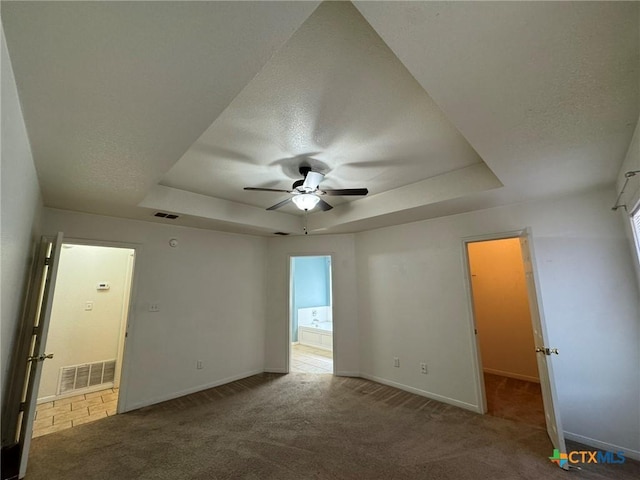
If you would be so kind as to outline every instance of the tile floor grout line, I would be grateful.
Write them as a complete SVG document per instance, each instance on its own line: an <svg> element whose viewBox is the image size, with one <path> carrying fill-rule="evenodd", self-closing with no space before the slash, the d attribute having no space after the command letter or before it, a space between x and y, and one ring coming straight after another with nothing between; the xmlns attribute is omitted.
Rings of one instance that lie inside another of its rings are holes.
<svg viewBox="0 0 640 480"><path fill-rule="evenodd" d="M51 433L56 432L98 420L116 414L119 389L115 388L107 389L44 403L36 406L36 419L34 423L33 438Z"/></svg>
<svg viewBox="0 0 640 480"><path fill-rule="evenodd" d="M332 352L324 350L317 349L313 347L298 344L292 346L291 367L291 372L316 373L333 373L333 365Z"/></svg>

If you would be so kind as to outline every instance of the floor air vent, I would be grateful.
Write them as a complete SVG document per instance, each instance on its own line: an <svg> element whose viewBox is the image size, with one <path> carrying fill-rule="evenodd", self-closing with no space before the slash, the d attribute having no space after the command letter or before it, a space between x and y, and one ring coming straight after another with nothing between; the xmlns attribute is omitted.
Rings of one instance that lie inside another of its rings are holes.
<svg viewBox="0 0 640 480"><path fill-rule="evenodd" d="M72 391L103 384L114 382L116 360L107 360L109 361L97 362L95 363L61 367L58 395Z"/></svg>

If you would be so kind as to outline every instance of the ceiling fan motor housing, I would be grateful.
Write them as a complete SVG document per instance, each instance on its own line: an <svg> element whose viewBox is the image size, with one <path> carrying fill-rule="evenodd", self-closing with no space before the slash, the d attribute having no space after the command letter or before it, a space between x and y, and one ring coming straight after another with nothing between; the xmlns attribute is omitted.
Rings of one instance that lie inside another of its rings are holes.
<svg viewBox="0 0 640 480"><path fill-rule="evenodd" d="M294 181L291 191L289 190L255 187L245 187L245 190L250 190L267 191L281 193L288 193L293 196L286 199L266 209L269 210L275 210L291 202L295 203L298 208L307 211L312 210L317 204L321 210L326 211L332 209L332 206L320 198L320 195L367 195L368 191L366 188L334 189L326 189L320 190L319 185L323 181L325 174L313 171L311 166L305 165L300 165L299 172L304 178Z"/></svg>
<svg viewBox="0 0 640 480"><path fill-rule="evenodd" d="M301 165L299 168L299 172L305 179L307 175L311 170L311 167L306 165Z"/></svg>

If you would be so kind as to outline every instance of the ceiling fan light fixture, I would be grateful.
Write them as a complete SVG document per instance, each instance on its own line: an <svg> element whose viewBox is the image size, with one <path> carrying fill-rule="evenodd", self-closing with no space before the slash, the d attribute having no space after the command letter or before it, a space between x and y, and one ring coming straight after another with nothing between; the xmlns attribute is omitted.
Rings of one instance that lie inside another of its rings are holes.
<svg viewBox="0 0 640 480"><path fill-rule="evenodd" d="M311 210L317 205L320 200L318 196L311 194L307 193L293 196L292 200L295 204L300 210Z"/></svg>

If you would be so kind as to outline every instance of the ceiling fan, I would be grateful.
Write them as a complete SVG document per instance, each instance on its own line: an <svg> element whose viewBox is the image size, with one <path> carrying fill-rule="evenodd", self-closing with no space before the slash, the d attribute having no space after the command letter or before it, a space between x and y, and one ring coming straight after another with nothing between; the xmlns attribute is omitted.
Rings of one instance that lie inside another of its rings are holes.
<svg viewBox="0 0 640 480"><path fill-rule="evenodd" d="M288 193L292 196L266 209L269 210L275 210L293 201L294 204L301 210L307 211L311 210L317 206L323 211L327 211L334 208L319 197L324 195L333 196L363 196L368 194L368 188L334 189L321 189L319 186L324 177L324 174L312 171L310 166L299 166L299 172L304 178L294 182L290 190L253 187L245 187L244 190Z"/></svg>

